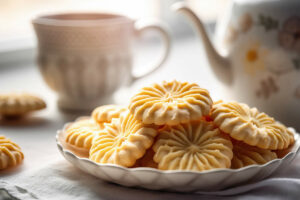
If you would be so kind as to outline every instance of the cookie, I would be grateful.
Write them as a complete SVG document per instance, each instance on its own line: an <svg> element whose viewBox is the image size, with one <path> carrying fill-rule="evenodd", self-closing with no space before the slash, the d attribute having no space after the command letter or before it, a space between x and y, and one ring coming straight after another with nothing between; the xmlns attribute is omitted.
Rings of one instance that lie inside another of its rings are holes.
<svg viewBox="0 0 300 200"><path fill-rule="evenodd" d="M103 105L105 106L96 107L92 113L92 118L97 122L100 124L106 123L110 123L113 118L117 118L119 117L121 113L125 112L127 109L126 107L117 105Z"/></svg>
<svg viewBox="0 0 300 200"><path fill-rule="evenodd" d="M277 122L266 114L262 112L260 112L255 108L251 108L247 105L242 103L232 102L222 103L214 104L211 115L211 117L216 125L224 132L229 134L233 139L241 141L249 145L258 147L264 149L268 149L272 150L283 149L287 148L294 140L293 134L283 125Z"/></svg>
<svg viewBox="0 0 300 200"><path fill-rule="evenodd" d="M10 93L6 94L1 94L0 97L0 115L2 115L6 117L10 117L21 116L30 112L43 109L46 107L46 103L40 98L26 93Z"/></svg>
<svg viewBox="0 0 300 200"><path fill-rule="evenodd" d="M250 165L252 165L256 164L261 165L266 163L277 158L277 157L276 153L272 152L271 150L265 149L260 149L260 148L248 145L242 142L233 142L233 157L232 161L231 168L236 169L244 167Z"/></svg>
<svg viewBox="0 0 300 200"><path fill-rule="evenodd" d="M143 88L136 95L132 97L129 107L131 113L139 120L146 124L152 124L161 125L165 124L170 125L175 125L180 123L184 123L189 121L199 119L203 116L209 114L212 104L212 100L207 90L201 88L195 83L191 84L186 82L179 82L175 80L171 82L164 81L162 84L153 84L152 86Z"/></svg>
<svg viewBox="0 0 300 200"><path fill-rule="evenodd" d="M77 152L78 151L83 154L87 154L85 155L88 156L89 151L92 145L92 141L94 137L101 129L97 123L94 120L90 119L82 119L84 120L80 120L73 123L66 129L65 134L65 143L69 145L68 147Z"/></svg>
<svg viewBox="0 0 300 200"><path fill-rule="evenodd" d="M287 154L291 152L294 146L294 143L292 144L288 147L289 148L278 150L273 151L275 152L278 158L282 158L286 156Z"/></svg>
<svg viewBox="0 0 300 200"><path fill-rule="evenodd" d="M226 134L222 134L218 128L214 128L213 124L202 120L171 126L166 126L158 132L157 140L153 146L153 149L155 153L154 160L158 165L158 169L165 170L183 170L202 171L217 168L229 168L231 164L231 160L233 155L232 148L232 144L230 139Z"/></svg>
<svg viewBox="0 0 300 200"><path fill-rule="evenodd" d="M98 163L107 163L120 165L126 167L131 167L135 164L136 160L140 158L144 155L146 151L152 144L157 133L157 132L152 126L148 126L144 124L140 121L134 118L135 117L129 113L131 112L126 112L119 118L114 118L111 123L104 123L105 128L98 133L95 138L93 142L92 146L90 150L90 159Z"/></svg>
<svg viewBox="0 0 300 200"><path fill-rule="evenodd" d="M8 139L4 136L0 136L0 170L6 169L9 168L16 166L20 164L24 158L24 156L22 152L20 147L16 144Z"/></svg>
<svg viewBox="0 0 300 200"><path fill-rule="evenodd" d="M144 156L136 161L134 168L135 167L145 167L156 168L158 167L156 162L154 162L153 158L155 153L152 148L149 148L146 152Z"/></svg>

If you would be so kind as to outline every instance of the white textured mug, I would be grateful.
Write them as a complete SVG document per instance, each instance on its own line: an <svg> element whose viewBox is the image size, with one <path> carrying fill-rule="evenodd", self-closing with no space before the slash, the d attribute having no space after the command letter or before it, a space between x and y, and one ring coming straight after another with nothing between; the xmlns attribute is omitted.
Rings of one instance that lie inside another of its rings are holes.
<svg viewBox="0 0 300 200"><path fill-rule="evenodd" d="M61 14L42 16L33 20L33 24L38 40L38 65L44 79L51 88L59 94L58 104L62 109L81 110L89 110L101 104L110 103L112 94L123 85L129 85L134 81L153 72L161 66L166 60L169 54L170 48L170 37L165 27L159 22L151 22L135 21L125 16L112 14L96 13L71 13L69 14ZM164 53L157 65L145 74L137 77L132 74L132 42L135 37L147 30L156 30L162 37L164 43L165 49Z"/></svg>

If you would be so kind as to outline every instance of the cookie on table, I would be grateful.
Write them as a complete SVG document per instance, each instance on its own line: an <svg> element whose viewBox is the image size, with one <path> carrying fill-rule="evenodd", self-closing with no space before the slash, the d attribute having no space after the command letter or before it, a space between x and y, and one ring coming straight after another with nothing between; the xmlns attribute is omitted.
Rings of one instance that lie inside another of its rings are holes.
<svg viewBox="0 0 300 200"><path fill-rule="evenodd" d="M275 121L273 118L262 112L260 112L255 108L251 108L247 105L242 103L234 102L223 103L221 101L220 103L214 104L211 115L214 123L224 132L229 134L233 139L241 141L249 145L258 147L264 149L268 149L272 150L283 149L287 148L290 144L294 142L294 138L293 133L288 130L285 126Z"/></svg>
<svg viewBox="0 0 300 200"><path fill-rule="evenodd" d="M219 129L214 127L212 123L202 120L171 126L166 126L159 131L156 142L153 146L153 149L155 153L154 160L158 165L158 169L165 170L185 170L202 171L217 168L229 168L231 165L231 160L233 156L232 148L232 143L229 137L225 134L221 133Z"/></svg>
<svg viewBox="0 0 300 200"><path fill-rule="evenodd" d="M175 80L171 82L164 81L162 84L154 84L151 86L142 88L136 95L132 97L129 107L131 113L139 120L146 124L166 125L174 125L187 122L191 120L195 120L200 118L203 116L208 115L212 106L212 100L207 90L199 87L197 84L193 83L191 84L187 82L180 82Z"/></svg>
<svg viewBox="0 0 300 200"><path fill-rule="evenodd" d="M99 125L92 119L88 118L89 119L84 119L77 121L73 123L66 129L65 134L65 142L71 150L77 151L82 154L86 156L88 156L89 151L92 145L92 141L94 137L101 129Z"/></svg>
<svg viewBox="0 0 300 200"><path fill-rule="evenodd" d="M4 116L5 117L16 117L21 116L30 112L40 110L46 108L46 103L40 98L36 96L30 94L24 93L8 93L6 94L0 94L0 115Z"/></svg>
<svg viewBox="0 0 300 200"><path fill-rule="evenodd" d="M138 159L142 157L145 153L148 148L150 148L158 132L151 126L143 124L142 122L136 119L127 111L126 113L122 114L120 118L114 118L111 123L104 123L105 128L96 135L90 150L90 154L89 158L93 161L100 163L107 163L120 165L126 167L132 167Z"/></svg>
<svg viewBox="0 0 300 200"><path fill-rule="evenodd" d="M127 110L127 108L123 106L117 105L103 105L105 106L100 106L94 109L94 110L92 113L92 117L98 124L103 125L103 123L110 123L113 118L119 118L120 115Z"/></svg>
<svg viewBox="0 0 300 200"><path fill-rule="evenodd" d="M232 161L231 166L232 169L236 169L244 167L250 165L259 164L257 165L262 165L268 162L277 158L277 157L276 153L272 152L271 150L265 149L261 149L257 147L248 145L242 142L236 141L237 142L233 142L233 157Z"/></svg>
<svg viewBox="0 0 300 200"><path fill-rule="evenodd" d="M5 137L0 135L0 170L1 170L13 167L18 165L23 161L24 157L20 147L16 144L10 140Z"/></svg>

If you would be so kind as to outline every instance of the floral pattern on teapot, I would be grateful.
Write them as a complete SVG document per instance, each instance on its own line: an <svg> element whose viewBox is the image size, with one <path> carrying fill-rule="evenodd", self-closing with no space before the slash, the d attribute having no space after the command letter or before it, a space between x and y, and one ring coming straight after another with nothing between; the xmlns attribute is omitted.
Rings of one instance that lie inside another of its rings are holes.
<svg viewBox="0 0 300 200"><path fill-rule="evenodd" d="M238 49L242 54L242 61L245 72L250 76L254 76L258 73L268 71L271 75L263 78L259 84L260 88L257 88L255 94L259 98L269 98L274 93L279 92L280 88L277 82L282 75L289 73L300 73L300 16L291 16L281 21L273 17L267 15L261 14L254 16L248 13L245 13L239 17L236 24L231 23L227 28L226 34L224 38L224 46L228 49ZM272 40L269 47L266 41L262 41L257 38L253 37L253 34L249 34L253 28L257 31L263 31L265 36ZM295 88L294 97L300 100L300 85Z"/></svg>

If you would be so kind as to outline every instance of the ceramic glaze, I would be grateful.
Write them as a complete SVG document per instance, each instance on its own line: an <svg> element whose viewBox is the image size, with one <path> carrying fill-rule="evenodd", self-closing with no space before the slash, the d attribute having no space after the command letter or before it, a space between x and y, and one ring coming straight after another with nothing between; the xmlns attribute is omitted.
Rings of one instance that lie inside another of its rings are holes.
<svg viewBox="0 0 300 200"><path fill-rule="evenodd" d="M266 0L255 1L245 0L233 1L231 6L222 18L218 22L216 30L216 50L209 40L201 21L193 11L184 4L178 3L173 5L175 10L182 12L191 19L203 41L207 56L212 68L219 80L229 87L232 92L232 98L256 107L286 124L295 127L299 130L300 126L298 122L300 118L300 43L300 1L292 0L284 1L272 0L274 1Z"/></svg>
<svg viewBox="0 0 300 200"><path fill-rule="evenodd" d="M158 22L151 22L135 21L124 16L110 14L96 13L72 13L68 14L62 14L43 16L36 18L33 23L37 35L38 43L38 65L44 79L50 88L57 92L59 96L58 103L59 107L64 109L81 110L90 110L99 105L104 104L112 104L112 96L114 92L122 86L130 85L134 81L151 73L160 67L166 60L169 54L170 46L170 38L165 26ZM157 65L152 68L149 72L139 77L132 75L133 60L132 49L132 41L141 33L149 30L154 30L158 32L163 39L165 50Z"/></svg>

